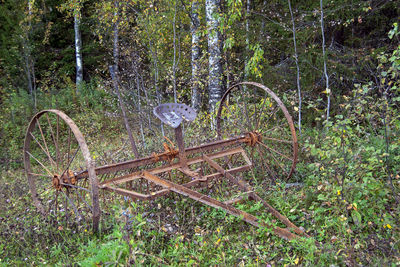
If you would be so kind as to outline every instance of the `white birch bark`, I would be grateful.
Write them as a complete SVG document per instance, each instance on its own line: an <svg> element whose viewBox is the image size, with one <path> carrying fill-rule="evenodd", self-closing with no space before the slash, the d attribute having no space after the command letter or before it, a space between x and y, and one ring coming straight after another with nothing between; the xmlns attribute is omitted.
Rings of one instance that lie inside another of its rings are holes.
<svg viewBox="0 0 400 267"><path fill-rule="evenodd" d="M191 51L192 53L191 57L192 73L192 107L197 110L200 108L201 99L200 86L200 60L201 56L200 41L200 35L199 26L200 28L199 11L200 9L198 0L193 0L192 5L192 17L191 15L192 21L191 25L192 43Z"/></svg>
<svg viewBox="0 0 400 267"><path fill-rule="evenodd" d="M83 63L82 54L81 49L82 51L82 42L80 28L80 10L75 10L74 15L74 23L75 41L75 45L76 65L76 87L78 92L79 86L79 85L83 80Z"/></svg>
<svg viewBox="0 0 400 267"><path fill-rule="evenodd" d="M174 98L174 102L177 103L177 99L176 82L176 72L177 68L176 55L176 24L177 6L177 0L175 0L174 10L173 27L173 46L174 50L173 57L173 88Z"/></svg>
<svg viewBox="0 0 400 267"><path fill-rule="evenodd" d="M209 77L208 81L209 101L209 107L210 111L214 111L217 102L221 99L223 91L222 53L221 48L222 38L219 27L220 27L220 13L219 15L220 0L206 0L206 16L208 32L208 41L209 63Z"/></svg>

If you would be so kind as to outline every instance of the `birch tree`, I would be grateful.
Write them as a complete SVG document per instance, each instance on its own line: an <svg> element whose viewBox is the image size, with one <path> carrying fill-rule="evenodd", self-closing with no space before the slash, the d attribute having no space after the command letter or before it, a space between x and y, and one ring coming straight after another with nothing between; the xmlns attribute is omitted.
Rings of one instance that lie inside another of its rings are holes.
<svg viewBox="0 0 400 267"><path fill-rule="evenodd" d="M199 14L200 8L198 0L193 0L192 4L191 19L191 35L192 39L191 54L191 60L192 74L191 78L192 88L192 107L197 110L199 109L201 100L200 85L200 60L201 56L200 41L200 33L199 29L200 25Z"/></svg>
<svg viewBox="0 0 400 267"><path fill-rule="evenodd" d="M79 86L80 84L83 80L83 69L82 48L82 41L80 29L81 12L79 6L76 6L74 12L74 22L75 42L75 47L76 67L76 85L77 91L79 90Z"/></svg>
<svg viewBox="0 0 400 267"><path fill-rule="evenodd" d="M206 0L206 16L208 32L208 42L209 64L209 76L208 83L209 103L209 107L210 111L214 111L217 102L221 99L223 91L223 82L222 59L222 51L221 46L222 42L222 38L220 30L220 11L219 13L220 5L220 0Z"/></svg>
<svg viewBox="0 0 400 267"><path fill-rule="evenodd" d="M80 28L81 20L81 16L82 0L68 0L61 4L58 8L61 12L65 11L68 17L74 17L74 39L76 67L76 90L79 91L79 85L83 80L83 68L82 45L82 41Z"/></svg>

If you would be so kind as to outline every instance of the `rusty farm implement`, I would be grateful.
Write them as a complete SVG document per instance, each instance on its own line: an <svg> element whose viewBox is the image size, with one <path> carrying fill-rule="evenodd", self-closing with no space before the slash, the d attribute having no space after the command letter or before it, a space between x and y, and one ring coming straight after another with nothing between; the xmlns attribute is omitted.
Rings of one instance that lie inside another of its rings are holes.
<svg viewBox="0 0 400 267"><path fill-rule="evenodd" d="M174 133L176 146L169 138L162 146L164 151L153 152L146 157L133 159L96 166L83 136L75 123L65 114L58 110L44 110L35 115L28 126L24 147L24 161L33 203L42 214L54 216L79 223L91 223L95 232L98 230L101 214L101 199L108 200L104 195L115 194L141 200L152 200L174 192L215 208L223 210L255 226L263 226L271 228L273 232L283 238L292 239L307 234L269 204L255 190L263 187L264 180L287 179L292 175L296 165L298 146L293 121L282 101L268 88L260 84L249 82L244 82L235 85L228 89L221 100L215 117L209 116L214 122L208 130L212 134L206 135L200 134L194 130L190 133L189 126L183 132L183 121L189 121L192 128L196 129L196 112L191 108L183 104L170 103L162 104L154 108L154 114ZM278 227L267 224L255 216L239 209L234 205L240 201L254 201L262 204L268 212L281 221L286 227ZM212 197L208 191L215 187L221 188L225 190L219 190L221 196L233 198L225 201L220 197ZM185 147L184 136L188 141L205 139L198 145Z"/></svg>

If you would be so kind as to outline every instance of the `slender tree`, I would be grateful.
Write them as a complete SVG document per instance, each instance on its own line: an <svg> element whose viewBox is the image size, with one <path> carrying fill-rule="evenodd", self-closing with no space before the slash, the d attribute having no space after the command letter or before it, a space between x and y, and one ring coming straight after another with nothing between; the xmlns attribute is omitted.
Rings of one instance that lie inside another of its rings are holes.
<svg viewBox="0 0 400 267"><path fill-rule="evenodd" d="M209 107L210 111L214 110L217 102L221 99L223 91L223 81L222 58L222 51L221 46L222 42L222 38L220 30L220 11L219 13L220 5L220 0L206 0L206 16L208 32L209 73L208 85L209 99Z"/></svg>
<svg viewBox="0 0 400 267"><path fill-rule="evenodd" d="M324 68L324 73L326 85L327 102L326 114L326 118L327 122L329 120L330 112L330 104L331 98L330 100L331 95L331 91L329 87L329 77L327 71L326 61L325 44L324 24L324 20L323 5L323 0L320 0L321 15L320 18L321 29L322 39L323 62Z"/></svg>
<svg viewBox="0 0 400 267"><path fill-rule="evenodd" d="M76 87L77 91L79 90L79 86L80 84L83 80L83 69L82 48L82 41L80 29L81 12L80 7L78 4L75 8L74 13L74 22L75 42L75 47L76 67Z"/></svg>
<svg viewBox="0 0 400 267"><path fill-rule="evenodd" d="M177 8L177 0L175 0L174 8L173 27L173 46L174 50L173 57L173 88L174 98L174 102L177 103L177 99L176 82L176 76L177 66L179 62L176 57L177 57L177 41L176 26Z"/></svg>
<svg viewBox="0 0 400 267"><path fill-rule="evenodd" d="M201 100L200 87L200 60L201 56L200 41L200 35L199 26L200 28L199 12L200 8L198 0L193 0L192 4L191 19L191 34L192 38L191 55L191 59L192 73L191 77L192 89L192 107L197 110L199 109Z"/></svg>
<svg viewBox="0 0 400 267"><path fill-rule="evenodd" d="M297 72L296 78L297 82L298 96L298 122L298 126L300 134L301 134L301 115L302 99L301 94L300 75L300 71L299 66L297 49L296 34L296 30L295 23L290 0L288 0L289 9L291 17L292 24L293 40L294 50L294 54Z"/></svg>
<svg viewBox="0 0 400 267"><path fill-rule="evenodd" d="M114 0L114 17L115 19L113 33L113 53L114 65L109 67L113 82L114 88L116 92L119 101L122 114L124 121L125 126L128 133L129 141L130 139L131 148L136 158L139 158L139 154L129 123L126 112L126 110L119 88L119 72L118 68L119 58L119 20L120 22L119 13L119 0Z"/></svg>
<svg viewBox="0 0 400 267"><path fill-rule="evenodd" d="M245 58L244 71L245 69L244 79L245 81L248 80L247 62L249 61L250 47L249 48L250 44L250 16L251 0L247 0L246 3L246 22L245 26L246 30L246 41L245 39L246 45ZM244 85L245 90L247 89L246 85L245 87Z"/></svg>

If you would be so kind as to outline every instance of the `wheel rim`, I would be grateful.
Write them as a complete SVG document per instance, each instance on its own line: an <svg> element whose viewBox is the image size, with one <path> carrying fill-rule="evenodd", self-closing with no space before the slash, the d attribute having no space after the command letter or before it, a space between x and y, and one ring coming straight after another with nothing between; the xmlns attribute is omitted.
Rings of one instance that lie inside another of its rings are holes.
<svg viewBox="0 0 400 267"><path fill-rule="evenodd" d="M67 115L60 111L56 110L44 110L35 115L28 126L24 146L24 159L25 169L34 205L44 215L49 216L59 222L63 221L81 226L85 226L91 223L95 232L98 230L98 226L100 215L100 211L98 197L98 184L93 163L86 143L82 134L74 122ZM77 179L75 175L83 170L87 170L89 174L89 178L81 179Z"/></svg>
<svg viewBox="0 0 400 267"><path fill-rule="evenodd" d="M250 146L246 149L252 160L254 165L270 175L274 180L277 178L289 179L294 172L297 160L298 146L294 124L292 118L284 105L277 95L268 88L260 84L252 82L243 82L234 85L227 90L221 100L217 115L217 132L220 139L241 135L250 132L249 139Z"/></svg>

